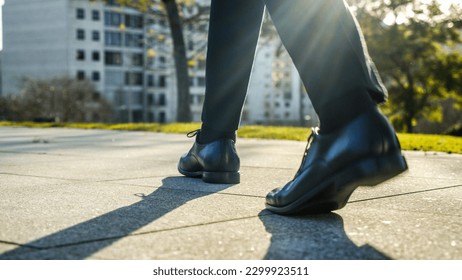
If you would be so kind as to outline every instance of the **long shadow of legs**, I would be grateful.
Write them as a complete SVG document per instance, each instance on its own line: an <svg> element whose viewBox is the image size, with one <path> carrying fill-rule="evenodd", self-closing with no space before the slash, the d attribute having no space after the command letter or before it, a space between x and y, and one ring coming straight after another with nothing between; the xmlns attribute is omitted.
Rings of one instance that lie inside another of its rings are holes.
<svg viewBox="0 0 462 280"><path fill-rule="evenodd" d="M293 216L287 217L271 214L266 211L262 211L259 216L265 227L267 232L271 234L271 243L267 253L264 259L292 259L296 260L305 259L330 260L339 259L377 259L382 260L390 258L368 245L358 247L347 236L344 229L342 217L334 213L320 215L304 216Z"/></svg>
<svg viewBox="0 0 462 280"><path fill-rule="evenodd" d="M212 192L204 192L185 190L178 196L178 189L173 189L179 185L185 185L190 184L192 179L184 177L169 177L162 180L162 185L149 195L145 196L138 202L128 206L114 210L108 213L49 235L36 240L0 255L0 259L84 259L125 237L137 230L158 219L188 202L201 197L226 189L229 185L214 185Z"/></svg>

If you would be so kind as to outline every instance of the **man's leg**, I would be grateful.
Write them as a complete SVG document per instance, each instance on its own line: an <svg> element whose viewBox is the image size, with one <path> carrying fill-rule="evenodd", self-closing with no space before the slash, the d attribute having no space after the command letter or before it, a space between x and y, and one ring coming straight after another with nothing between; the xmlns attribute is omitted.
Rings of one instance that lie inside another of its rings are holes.
<svg viewBox="0 0 462 280"><path fill-rule="evenodd" d="M221 138L233 138L238 127L243 105L246 95L262 20L264 8L264 4L259 0L212 0L211 8L206 66L206 89L202 115L202 128L199 140L204 144Z"/></svg>
<svg viewBox="0 0 462 280"><path fill-rule="evenodd" d="M289 1L279 0L265 0L269 12L283 42L296 66L307 89L314 107L320 118L322 131L326 132L341 124L340 120L346 122L364 109L371 107L374 102L370 97L371 94L385 99L386 91L375 74L371 65L355 21L345 3L341 0L293 0Z"/></svg>
<svg viewBox="0 0 462 280"><path fill-rule="evenodd" d="M317 212L324 212L342 208L353 191L360 185L374 185L399 174L408 168L401 154L400 146L393 129L376 107L376 103L385 100L386 92L368 57L359 29L345 2L341 0L264 0L281 39L295 64L306 87L311 100L320 120L320 133L313 132L311 145L306 152L300 168L293 180L281 188L276 189L269 193L266 200L268 209L277 213L288 214L300 211Z"/></svg>
<svg viewBox="0 0 462 280"><path fill-rule="evenodd" d="M246 94L262 20L264 8L264 4L259 0L212 0L211 7L206 68L206 90L202 116L202 126L192 147L189 152L181 157L178 167L180 173L190 177L201 177L203 181L211 183L229 183L234 184L240 182L240 162L235 147L235 134L238 127Z"/></svg>

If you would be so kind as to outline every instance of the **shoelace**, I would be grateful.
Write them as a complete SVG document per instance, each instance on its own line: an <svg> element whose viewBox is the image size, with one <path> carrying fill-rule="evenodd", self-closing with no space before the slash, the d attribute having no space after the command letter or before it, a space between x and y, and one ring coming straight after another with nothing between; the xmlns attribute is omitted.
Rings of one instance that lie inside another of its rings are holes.
<svg viewBox="0 0 462 280"><path fill-rule="evenodd" d="M301 171L306 159L310 145L315 139L315 138L318 134L319 128L315 127L312 128L312 133L308 136L307 143L305 149L300 166L294 178L298 176Z"/></svg>
<svg viewBox="0 0 462 280"><path fill-rule="evenodd" d="M186 134L188 138L192 138L199 134L200 133L200 129L196 129L196 130L191 131Z"/></svg>

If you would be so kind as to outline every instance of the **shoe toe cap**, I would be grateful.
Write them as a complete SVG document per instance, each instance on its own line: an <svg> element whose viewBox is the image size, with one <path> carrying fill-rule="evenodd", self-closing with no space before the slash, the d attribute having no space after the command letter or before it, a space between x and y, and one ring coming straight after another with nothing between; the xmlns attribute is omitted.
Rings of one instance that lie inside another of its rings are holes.
<svg viewBox="0 0 462 280"><path fill-rule="evenodd" d="M280 190L281 192L282 187L280 187L275 189L274 189L267 194L266 197L266 204L274 206L279 206L281 203Z"/></svg>

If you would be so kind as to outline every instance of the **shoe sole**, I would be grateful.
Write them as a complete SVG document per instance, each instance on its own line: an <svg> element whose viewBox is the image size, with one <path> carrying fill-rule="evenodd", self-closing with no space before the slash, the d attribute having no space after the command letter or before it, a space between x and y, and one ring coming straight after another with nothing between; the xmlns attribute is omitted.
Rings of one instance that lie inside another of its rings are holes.
<svg viewBox="0 0 462 280"><path fill-rule="evenodd" d="M207 183L220 184L239 184L240 182L240 175L239 171L235 172L218 172L200 171L192 172L186 171L182 169L178 166L178 171L182 174L188 177L195 178L202 178L203 181Z"/></svg>
<svg viewBox="0 0 462 280"><path fill-rule="evenodd" d="M317 186L295 201L287 205L281 207L266 204L266 208L271 211L278 214L293 214L302 213L306 214L323 213L329 212L343 208L346 204L351 195L358 186L373 186L392 178L406 171L408 168L405 158L401 154L363 159L355 165L346 168Z"/></svg>

